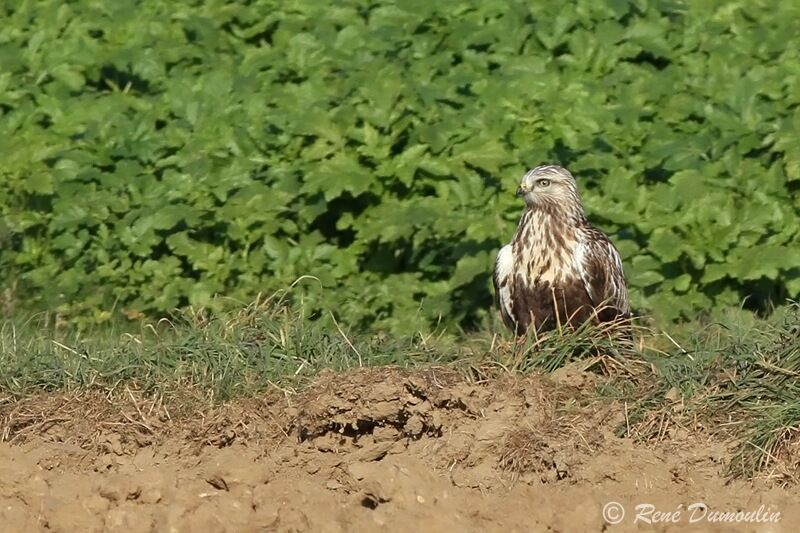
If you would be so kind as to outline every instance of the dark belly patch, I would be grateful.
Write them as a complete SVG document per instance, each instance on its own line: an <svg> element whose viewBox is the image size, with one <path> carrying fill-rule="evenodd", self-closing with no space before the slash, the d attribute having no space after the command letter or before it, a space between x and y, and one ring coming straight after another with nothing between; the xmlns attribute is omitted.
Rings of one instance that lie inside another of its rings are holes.
<svg viewBox="0 0 800 533"><path fill-rule="evenodd" d="M517 335L522 334L531 327L538 332L542 332L556 328L559 324L563 327L568 326L577 326L589 320L593 314L593 306L580 280L569 280L562 284L554 285L549 282L541 281L530 286L524 283L521 276L517 276L514 282L514 295L512 307L512 311L517 324Z"/></svg>

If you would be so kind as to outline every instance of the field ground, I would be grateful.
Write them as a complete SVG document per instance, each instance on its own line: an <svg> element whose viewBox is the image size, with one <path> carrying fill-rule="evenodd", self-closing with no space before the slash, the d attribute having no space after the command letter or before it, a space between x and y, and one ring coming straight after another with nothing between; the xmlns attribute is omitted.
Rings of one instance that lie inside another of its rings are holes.
<svg viewBox="0 0 800 533"><path fill-rule="evenodd" d="M179 531L564 531L666 531L688 526L698 531L795 531L800 521L800 497L786 477L769 471L749 480L727 476L726 469L735 458L737 444L697 423L689 427L663 420L654 437L635 440L627 402L598 396L596 388L605 378L572 363L548 375L537 372L480 381L447 367L357 369L344 372L323 371L307 386L296 391L274 387L259 394L180 411L160 396L143 396L121 384L109 393L82 390L0 398L0 520L4 532ZM757 511L763 504L763 518L779 510L779 523L709 523L710 511ZM650 502L659 511L683 510L678 525L634 523L633 505ZM610 500L620 502L628 512L620 524L608 528L601 511ZM693 524L686 505L705 502L709 515Z"/></svg>

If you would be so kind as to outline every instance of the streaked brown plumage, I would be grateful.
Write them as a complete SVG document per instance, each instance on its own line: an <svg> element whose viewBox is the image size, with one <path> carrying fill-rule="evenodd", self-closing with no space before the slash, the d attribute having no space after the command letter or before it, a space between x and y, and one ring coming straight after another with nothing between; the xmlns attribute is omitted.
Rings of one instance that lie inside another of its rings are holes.
<svg viewBox="0 0 800 533"><path fill-rule="evenodd" d="M569 171L559 166L543 165L528 171L523 177L517 194L525 199L526 207L511 242L500 250L497 256L493 278L496 302L505 325L521 336L532 327L538 332L569 325L576 326L589 320L604 322L630 317L628 296L621 259L617 250L605 234L592 226L586 219L575 179Z"/></svg>

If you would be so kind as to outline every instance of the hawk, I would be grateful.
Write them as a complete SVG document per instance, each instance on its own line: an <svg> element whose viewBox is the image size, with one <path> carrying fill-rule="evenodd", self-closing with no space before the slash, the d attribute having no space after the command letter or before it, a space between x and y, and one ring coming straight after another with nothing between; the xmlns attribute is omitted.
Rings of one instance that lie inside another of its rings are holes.
<svg viewBox="0 0 800 533"><path fill-rule="evenodd" d="M620 254L607 236L587 222L575 179L567 169L554 165L542 165L528 171L523 177L516 194L524 199L526 206L511 242L501 248L497 255L493 277L495 300L504 324L519 336L524 334L532 327L539 333L561 326L577 326L587 321L606 322L628 318L630 314L628 294Z"/></svg>

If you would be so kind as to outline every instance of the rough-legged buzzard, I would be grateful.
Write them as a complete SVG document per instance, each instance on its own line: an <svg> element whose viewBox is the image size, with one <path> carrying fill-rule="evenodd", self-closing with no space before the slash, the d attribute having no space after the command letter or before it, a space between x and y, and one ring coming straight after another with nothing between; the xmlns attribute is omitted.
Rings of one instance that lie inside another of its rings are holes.
<svg viewBox="0 0 800 533"><path fill-rule="evenodd" d="M589 320L604 322L627 318L630 314L628 294L619 252L605 234L592 226L586 219L575 179L569 171L559 166L547 165L534 168L525 174L516 194L524 199L526 206L511 242L500 249L497 256L493 278L496 302L505 325L521 336L532 326L538 332L569 325L576 326Z"/></svg>

